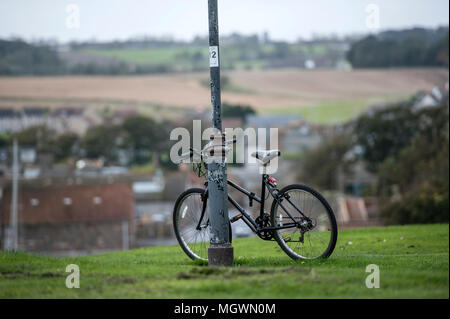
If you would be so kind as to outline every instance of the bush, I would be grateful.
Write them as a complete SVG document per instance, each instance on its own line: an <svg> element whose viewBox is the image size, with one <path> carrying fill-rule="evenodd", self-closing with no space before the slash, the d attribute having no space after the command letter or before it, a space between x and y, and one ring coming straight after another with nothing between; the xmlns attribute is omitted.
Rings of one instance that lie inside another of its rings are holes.
<svg viewBox="0 0 450 319"><path fill-rule="evenodd" d="M347 134L343 133L335 136L321 144L316 148L308 152L301 158L302 166L301 172L299 177L314 186L321 189L338 189L338 174L341 169L343 173L351 175L352 171L351 169L353 161L349 159L346 159L346 154L352 149L353 145L352 138Z"/></svg>
<svg viewBox="0 0 450 319"><path fill-rule="evenodd" d="M445 187L439 187L427 185L424 185L417 191L405 196L400 200L392 203L387 206L381 211L380 215L386 224L419 224L440 223L449 222L449 194Z"/></svg>

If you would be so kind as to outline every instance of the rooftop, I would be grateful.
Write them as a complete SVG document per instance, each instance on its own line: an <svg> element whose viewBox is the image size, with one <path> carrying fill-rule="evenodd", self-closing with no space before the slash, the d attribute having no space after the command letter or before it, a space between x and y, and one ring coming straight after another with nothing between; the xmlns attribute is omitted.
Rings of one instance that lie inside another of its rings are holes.
<svg viewBox="0 0 450 319"><path fill-rule="evenodd" d="M94 222L103 221L107 221L128 220L133 218L134 206L132 187L128 184L120 183L114 184L78 185L67 186L25 187L19 187L19 211L18 216L20 223L36 224L90 221ZM4 189L3 198L0 205L0 219L3 224L9 223L11 202L11 188Z"/></svg>

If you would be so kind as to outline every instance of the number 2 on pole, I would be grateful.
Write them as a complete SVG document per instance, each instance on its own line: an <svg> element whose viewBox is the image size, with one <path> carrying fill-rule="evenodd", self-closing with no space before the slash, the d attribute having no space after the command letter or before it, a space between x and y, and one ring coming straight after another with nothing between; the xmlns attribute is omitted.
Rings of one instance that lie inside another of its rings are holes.
<svg viewBox="0 0 450 319"><path fill-rule="evenodd" d="M210 67L219 67L218 47L219 46L212 46L208 49L210 49Z"/></svg>

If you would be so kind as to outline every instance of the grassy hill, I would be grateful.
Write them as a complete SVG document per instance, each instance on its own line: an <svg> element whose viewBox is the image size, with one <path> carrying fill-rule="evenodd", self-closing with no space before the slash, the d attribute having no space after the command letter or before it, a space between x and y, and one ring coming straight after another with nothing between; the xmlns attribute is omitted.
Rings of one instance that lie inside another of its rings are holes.
<svg viewBox="0 0 450 319"><path fill-rule="evenodd" d="M280 251L276 242L265 242L256 238L234 240L235 254L235 266L231 268L213 268L194 262L187 258L178 246L158 247L73 258L53 258L22 253L0 252L0 298L449 298L449 225L414 225L340 231L335 253L328 260L303 261L293 261ZM80 268L80 289L69 289L65 287L66 274L65 269L68 264L77 264ZM380 269L380 289L369 289L365 287L366 267L370 264L377 264Z"/></svg>

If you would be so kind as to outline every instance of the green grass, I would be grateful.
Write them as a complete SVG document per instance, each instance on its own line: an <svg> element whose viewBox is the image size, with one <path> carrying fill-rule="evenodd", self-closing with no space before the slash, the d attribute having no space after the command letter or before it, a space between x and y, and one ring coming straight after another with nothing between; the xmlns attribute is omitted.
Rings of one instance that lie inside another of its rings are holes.
<svg viewBox="0 0 450 319"><path fill-rule="evenodd" d="M0 298L449 298L449 225L414 225L340 231L335 253L328 259L302 262L292 260L283 253L274 242L265 242L256 238L234 240L233 244L235 251L235 266L230 268L210 267L190 261L178 246L148 248L121 252L72 258L53 258L22 253L0 253ZM79 289L69 289L65 287L66 274L65 269L67 264L77 264L80 268L81 277ZM369 289L365 287L366 267L370 264L377 264L380 269L380 289Z"/></svg>
<svg viewBox="0 0 450 319"><path fill-rule="evenodd" d="M371 105L395 103L409 99L410 95L398 94L393 94L374 98L355 100L345 100L323 101L313 105L305 106L294 108L276 108L270 109L265 113L274 114L298 114L300 115L309 122L317 124L341 124L356 118L362 113L368 109Z"/></svg>
<svg viewBox="0 0 450 319"><path fill-rule="evenodd" d="M276 108L270 109L265 113L272 114L296 114L300 115L309 122L317 124L341 124L346 122L355 118L368 109L371 105L393 103L406 100L410 96L395 94L394 95L368 99L364 100L346 100L324 101L314 105L298 107L296 108Z"/></svg>
<svg viewBox="0 0 450 319"><path fill-rule="evenodd" d="M367 104L362 101L337 101L335 102L329 102L321 104L317 106L303 107L299 112L304 118L310 122L320 124L334 124L343 123L354 118L367 108Z"/></svg>
<svg viewBox="0 0 450 319"><path fill-rule="evenodd" d="M368 107L368 103L364 101L353 100L351 101L336 101L324 102L317 105L307 106L295 108L276 108L269 110L269 113L276 114L298 114L311 123L322 124L339 124L344 123L356 117Z"/></svg>

